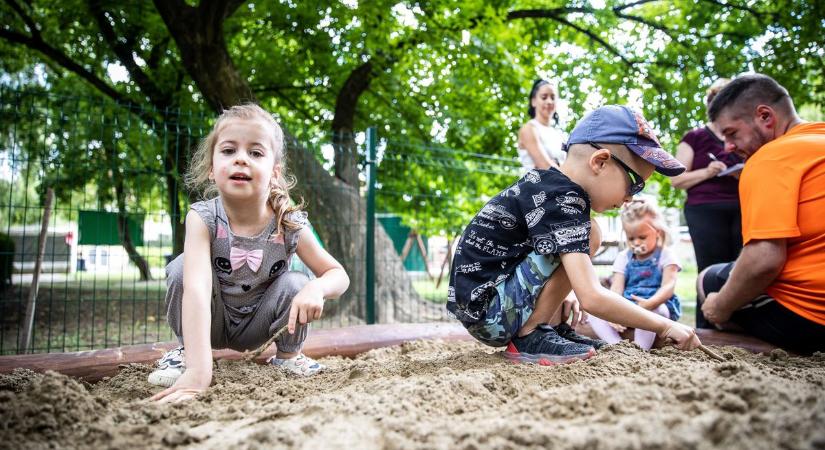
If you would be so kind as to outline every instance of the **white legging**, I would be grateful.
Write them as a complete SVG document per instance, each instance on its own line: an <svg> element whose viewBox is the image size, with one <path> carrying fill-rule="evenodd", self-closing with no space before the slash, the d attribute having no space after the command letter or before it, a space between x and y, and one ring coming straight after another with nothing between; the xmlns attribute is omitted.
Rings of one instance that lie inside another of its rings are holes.
<svg viewBox="0 0 825 450"><path fill-rule="evenodd" d="M614 344L621 341L621 337L617 331L606 321L591 315L588 319L589 324L598 337L609 344ZM641 329L635 329L634 334L634 342L640 347L648 351L652 346L656 336L655 332ZM669 311L665 304L660 304L653 312L670 319Z"/></svg>

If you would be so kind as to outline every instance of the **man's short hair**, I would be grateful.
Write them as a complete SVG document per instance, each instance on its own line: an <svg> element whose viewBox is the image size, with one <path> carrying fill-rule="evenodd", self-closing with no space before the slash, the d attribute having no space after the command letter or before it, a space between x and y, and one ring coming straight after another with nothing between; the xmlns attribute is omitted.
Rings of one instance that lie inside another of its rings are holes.
<svg viewBox="0 0 825 450"><path fill-rule="evenodd" d="M710 104L708 110L708 115L711 122L716 121L723 111L732 110L737 118L750 113L759 105L777 106L785 112L789 113L794 111L792 102L787 90L770 77L762 74L748 74L737 77L720 90Z"/></svg>

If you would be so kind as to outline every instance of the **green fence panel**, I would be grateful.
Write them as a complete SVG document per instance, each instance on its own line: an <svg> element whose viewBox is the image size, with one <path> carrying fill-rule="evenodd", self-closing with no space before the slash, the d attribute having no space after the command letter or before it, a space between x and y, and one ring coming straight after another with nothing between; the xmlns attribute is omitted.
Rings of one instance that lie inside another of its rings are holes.
<svg viewBox="0 0 825 450"><path fill-rule="evenodd" d="M0 234L23 237L16 251L0 247L1 278L13 267L7 289L0 289L0 354L15 354L29 290L34 253L27 242L37 242L37 233L24 231L41 223L45 187L52 187L58 193L48 232L58 240L48 241L38 293L32 340L33 352L78 351L174 340L165 318L165 264L182 248L182 220L197 193L188 193L182 183L188 156L212 127L214 118L205 105L196 105L189 111L155 109L93 96L70 96L0 87L0 204ZM512 158L461 151L400 138L384 125L362 132L338 134L294 131L287 145L316 159L319 164L297 163L288 168L298 181L298 196L330 198L319 210L308 207L313 230L326 249L347 268L352 284L342 298L328 303L321 320L312 327L336 327L362 323L449 320L444 309L449 273L443 244L430 257L439 263L429 271L416 239L402 264L399 257L412 229L420 233L425 247L436 238L452 240L483 203L517 176L519 164ZM358 172L347 183L331 182L323 185L315 180L336 178L338 157ZM120 240L117 211L126 211L130 239ZM74 229L79 236L76 242L63 238Z"/></svg>
<svg viewBox="0 0 825 450"><path fill-rule="evenodd" d="M410 236L411 228L403 224L400 216L389 214L379 214L377 218L393 242L394 248L400 256L404 247L411 238ZM418 247L418 243L414 240L409 242L410 248L407 256L403 263L406 270L411 271L427 271L426 262ZM421 236L422 241L426 250L428 242L427 236Z"/></svg>
<svg viewBox="0 0 825 450"><path fill-rule="evenodd" d="M80 210L78 214L79 245L120 245L121 241L118 230L118 213L102 211L86 211ZM136 246L144 246L144 228L145 214L128 214L126 222L132 242Z"/></svg>

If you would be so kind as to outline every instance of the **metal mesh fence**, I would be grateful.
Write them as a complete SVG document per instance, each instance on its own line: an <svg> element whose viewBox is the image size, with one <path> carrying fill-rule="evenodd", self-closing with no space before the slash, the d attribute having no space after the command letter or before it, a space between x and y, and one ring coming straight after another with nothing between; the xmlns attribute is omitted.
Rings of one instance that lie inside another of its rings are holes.
<svg viewBox="0 0 825 450"><path fill-rule="evenodd" d="M52 187L56 195L47 233L29 351L42 352L86 350L175 339L165 321L165 264L183 249L182 219L194 197L183 188L182 179L190 154L213 124L213 114L196 111L162 111L93 98L57 96L49 93L0 89L0 354L20 353L26 307L29 301L46 189ZM353 283L344 298L327 303L324 319L312 326L331 327L362 323L446 320L444 305L452 245L463 224L492 195L519 175L515 160L418 144L398 138L383 138L372 131L349 134L317 134L287 138L289 170L298 181L293 197L304 199L314 230L325 247L346 267ZM305 270L296 258L293 270Z"/></svg>

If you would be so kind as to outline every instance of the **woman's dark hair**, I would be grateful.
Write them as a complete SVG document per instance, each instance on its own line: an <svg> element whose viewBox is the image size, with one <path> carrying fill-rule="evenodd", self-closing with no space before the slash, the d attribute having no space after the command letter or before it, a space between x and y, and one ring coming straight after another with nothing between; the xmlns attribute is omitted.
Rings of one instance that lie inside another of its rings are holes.
<svg viewBox="0 0 825 450"><path fill-rule="evenodd" d="M533 84L530 94L528 98L528 113L531 118L535 118L536 112L535 114L535 109L532 104L532 100L536 95L541 86L546 85L550 85L550 83L543 79L537 79Z"/></svg>

